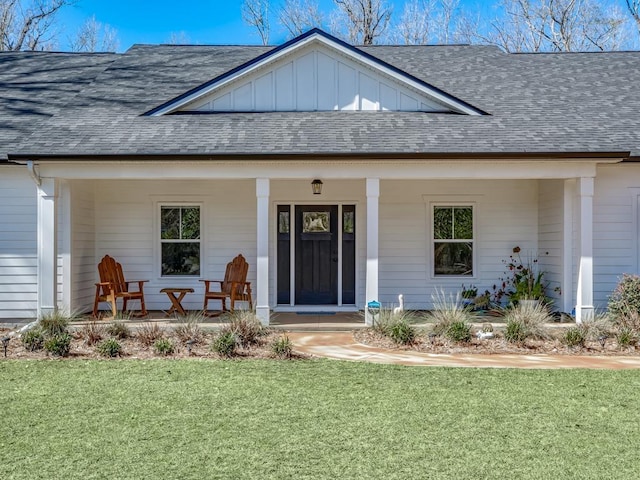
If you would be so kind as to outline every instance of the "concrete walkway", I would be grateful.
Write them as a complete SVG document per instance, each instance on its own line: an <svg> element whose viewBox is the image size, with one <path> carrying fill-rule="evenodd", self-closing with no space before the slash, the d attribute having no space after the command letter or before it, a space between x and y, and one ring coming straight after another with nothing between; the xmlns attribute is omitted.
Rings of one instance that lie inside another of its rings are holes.
<svg viewBox="0 0 640 480"><path fill-rule="evenodd" d="M583 356L539 354L533 355L499 354L490 355L476 354L435 354L403 350L390 350L364 345L356 342L351 332L289 332L288 336L292 341L296 352L322 357L344 360L363 361L377 363L422 366L514 368L539 369L579 368L592 369L640 369L640 357L630 356Z"/></svg>

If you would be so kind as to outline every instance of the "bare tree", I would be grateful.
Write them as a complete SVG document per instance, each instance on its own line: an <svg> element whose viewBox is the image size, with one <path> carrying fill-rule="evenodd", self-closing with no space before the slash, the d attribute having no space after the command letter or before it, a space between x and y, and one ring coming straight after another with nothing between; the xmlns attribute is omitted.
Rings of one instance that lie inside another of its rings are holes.
<svg viewBox="0 0 640 480"><path fill-rule="evenodd" d="M423 45L429 43L433 35L433 31L435 22L434 14L435 10L435 0L412 0L404 4L404 9L398 23L395 27L393 38L402 43L409 45Z"/></svg>
<svg viewBox="0 0 640 480"><path fill-rule="evenodd" d="M166 41L167 44L171 45L190 44L190 39L186 32L182 31L177 32L170 32L169 36Z"/></svg>
<svg viewBox="0 0 640 480"><path fill-rule="evenodd" d="M334 0L338 11L336 16L334 16L333 27L340 29L343 24L345 26L348 39L353 43L365 45L372 45L376 40L385 34L391 18L392 11L391 7L388 7L384 0Z"/></svg>
<svg viewBox="0 0 640 480"><path fill-rule="evenodd" d="M269 6L269 0L244 0L242 7L242 18L244 22L250 26L255 27L261 39L263 45L268 45L269 41L270 31Z"/></svg>
<svg viewBox="0 0 640 480"><path fill-rule="evenodd" d="M293 37L297 36L312 28L322 26L323 20L317 0L285 0L279 11L278 16L279 22L287 31Z"/></svg>
<svg viewBox="0 0 640 480"><path fill-rule="evenodd" d="M437 38L438 43L442 43L447 44L454 40L457 35L457 29L454 20L459 6L460 0L440 0L440 5L438 19L436 23L438 27Z"/></svg>
<svg viewBox="0 0 640 480"><path fill-rule="evenodd" d="M498 45L510 52L574 51L613 50L619 49L623 41L623 28L625 21L620 11L612 7L606 8L595 0L503 0L502 4L505 12L504 18L495 20L491 24L491 29L487 35L479 35L481 40Z"/></svg>
<svg viewBox="0 0 640 480"><path fill-rule="evenodd" d="M70 50L76 52L116 51L119 45L118 35L116 30L107 24L103 24L96 20L95 16L92 16L80 27L75 36L69 40Z"/></svg>
<svg viewBox="0 0 640 480"><path fill-rule="evenodd" d="M625 0L628 10L636 24L640 34L640 0Z"/></svg>
<svg viewBox="0 0 640 480"><path fill-rule="evenodd" d="M56 33L53 29L55 17L58 11L65 6L73 4L75 0L0 0L0 50L9 50L16 51L25 49L34 50L50 49L54 44Z"/></svg>

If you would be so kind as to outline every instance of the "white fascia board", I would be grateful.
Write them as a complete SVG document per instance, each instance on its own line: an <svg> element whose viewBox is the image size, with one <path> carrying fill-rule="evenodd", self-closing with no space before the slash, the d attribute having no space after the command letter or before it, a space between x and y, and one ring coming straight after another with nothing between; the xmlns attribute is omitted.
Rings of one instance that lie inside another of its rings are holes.
<svg viewBox="0 0 640 480"><path fill-rule="evenodd" d="M354 51L319 34L315 33L271 55L268 55L259 62L253 63L231 75L226 77L175 102L155 112L149 116L160 116L175 112L182 107L203 97L215 90L221 89L226 85L281 58L291 54L295 50L301 49L305 46L316 42L321 43L356 61L395 79L419 91L427 96L459 113L471 115L481 115L477 111L420 83L381 64L364 55L358 55Z"/></svg>

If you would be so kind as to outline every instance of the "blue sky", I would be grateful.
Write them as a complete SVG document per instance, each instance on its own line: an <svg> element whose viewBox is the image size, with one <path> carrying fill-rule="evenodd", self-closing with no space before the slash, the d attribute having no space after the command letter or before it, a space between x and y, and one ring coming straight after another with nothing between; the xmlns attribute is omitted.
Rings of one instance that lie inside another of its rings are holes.
<svg viewBox="0 0 640 480"><path fill-rule="evenodd" d="M259 44L259 38L253 29L244 24L241 17L242 0L157 0L153 1L141 0L80 0L77 4L67 8L61 12L59 18L62 33L60 47L66 47L65 40L71 33L75 32L86 19L94 15L99 22L110 25L117 30L120 43L119 51L125 50L135 43L166 43L172 32L184 32L190 43L207 44ZM281 43L285 38L284 32L279 31L277 25L272 25L271 44ZM476 0L461 0L461 4L488 6L492 2ZM388 3L393 4L396 16L402 12L404 0L396 0ZM326 12L333 10L333 2L329 0L320 0L321 9ZM278 0L273 0L271 4L278 4Z"/></svg>

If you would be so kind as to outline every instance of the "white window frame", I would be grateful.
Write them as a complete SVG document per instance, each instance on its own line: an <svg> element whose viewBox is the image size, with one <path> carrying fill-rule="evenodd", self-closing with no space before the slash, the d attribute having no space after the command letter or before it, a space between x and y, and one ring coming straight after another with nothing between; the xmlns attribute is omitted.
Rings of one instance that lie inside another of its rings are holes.
<svg viewBox="0 0 640 480"><path fill-rule="evenodd" d="M432 280L445 279L466 279L471 280L476 279L478 275L477 262L477 202L473 201L449 201L443 200L441 201L434 201L429 203L429 224L430 248L429 256L431 265L430 268L430 276ZM435 218L435 207L468 208L472 208L472 220L473 238L461 240L449 239L435 239L435 228L434 224ZM435 271L435 245L436 241L439 243L472 243L472 275L437 275Z"/></svg>
<svg viewBox="0 0 640 480"><path fill-rule="evenodd" d="M204 217L204 202L200 201L172 201L169 199L157 202L156 213L156 225L154 229L156 252L154 256L155 260L155 267L157 270L157 277L162 280L178 279L199 279L204 278L203 275L205 270L204 259L204 246L206 245L204 239ZM198 207L200 210L200 238L187 240L164 240L161 238L162 220L162 208L172 208L173 207L181 208ZM162 243L199 243L200 247L200 271L199 275L162 275Z"/></svg>

